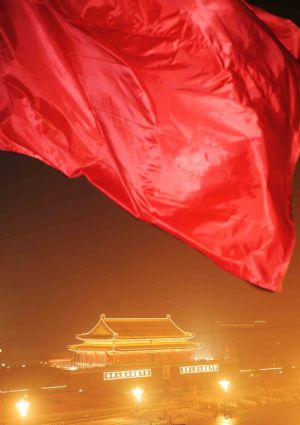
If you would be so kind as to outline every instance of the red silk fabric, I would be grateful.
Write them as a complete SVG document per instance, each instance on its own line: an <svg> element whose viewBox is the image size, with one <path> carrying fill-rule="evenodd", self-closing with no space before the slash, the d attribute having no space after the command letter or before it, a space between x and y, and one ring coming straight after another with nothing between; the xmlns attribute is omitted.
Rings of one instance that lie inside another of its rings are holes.
<svg viewBox="0 0 300 425"><path fill-rule="evenodd" d="M245 3L250 9L256 14L259 19L265 23L274 34L281 43L291 52L293 56L299 60L300 56L300 28L296 26L293 22L287 19L282 18L273 15L264 10L249 4Z"/></svg>
<svg viewBox="0 0 300 425"><path fill-rule="evenodd" d="M204 253L224 269L254 284L272 290L279 290L288 266L294 243L294 232L290 209L292 175L299 155L299 124L300 118L299 65L296 59L299 43L299 29L290 22L248 6L244 2L235 0L2 0L0 7L1 43L0 118L0 149L30 155L60 170L70 177L83 175L100 190L136 217L164 229Z"/></svg>

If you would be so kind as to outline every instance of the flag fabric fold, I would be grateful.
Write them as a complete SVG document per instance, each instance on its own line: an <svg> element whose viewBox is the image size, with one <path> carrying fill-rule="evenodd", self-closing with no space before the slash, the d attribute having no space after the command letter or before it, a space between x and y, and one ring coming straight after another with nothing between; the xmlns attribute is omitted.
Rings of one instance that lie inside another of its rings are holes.
<svg viewBox="0 0 300 425"><path fill-rule="evenodd" d="M265 23L287 50L298 60L300 59L300 28L296 25L289 19L279 17L272 14L262 9L245 2L245 3L261 21Z"/></svg>
<svg viewBox="0 0 300 425"><path fill-rule="evenodd" d="M299 127L300 120L299 65L296 59L299 49L299 29L291 22L266 13L237 0L131 0L2 0L0 7L1 48L0 53L1 74L0 87L0 149L30 155L61 171L70 177L84 176L100 190L136 217L164 229L208 256L224 269L251 283L270 290L279 290L288 267L294 243L294 228L291 213L291 181L300 150Z"/></svg>

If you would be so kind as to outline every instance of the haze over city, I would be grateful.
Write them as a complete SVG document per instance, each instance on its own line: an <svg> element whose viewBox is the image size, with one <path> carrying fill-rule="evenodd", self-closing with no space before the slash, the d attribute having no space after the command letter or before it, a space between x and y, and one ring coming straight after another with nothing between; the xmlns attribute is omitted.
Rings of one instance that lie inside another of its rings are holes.
<svg viewBox="0 0 300 425"><path fill-rule="evenodd" d="M268 421L275 402L293 402L293 422L285 422L287 407L274 407L271 425L277 425L276 419L287 425L298 425L300 392L300 342L297 336L300 329L299 301L300 293L300 170L299 162L294 175L291 211L295 222L296 236L295 250L280 292L264 290L223 270L207 257L159 228L136 219L103 194L84 178L71 178L35 159L15 153L0 151L1 198L0 203L0 418L16 418L15 404L21 402L21 409L30 400L34 425L40 425L39 419L46 411L47 419L85 409L98 420L105 416L105 425L116 425L116 417L125 425L173 425L181 423L193 425L249 425L248 408L265 408L252 424L262 425L261 418ZM289 19L300 25L300 11L287 2L261 0L251 2ZM110 382L104 389L103 382L119 380L114 389ZM162 327L157 330L153 324L157 318ZM83 425L90 422L78 413ZM69 416L66 423L73 424L74 416ZM147 318L143 329L139 318ZM157 353L150 352L156 343Z"/></svg>

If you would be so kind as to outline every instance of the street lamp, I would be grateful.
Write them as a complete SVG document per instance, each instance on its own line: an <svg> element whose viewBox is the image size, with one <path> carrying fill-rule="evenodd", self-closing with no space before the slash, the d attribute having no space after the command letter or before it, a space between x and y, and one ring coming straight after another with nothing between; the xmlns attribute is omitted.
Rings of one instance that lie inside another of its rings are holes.
<svg viewBox="0 0 300 425"><path fill-rule="evenodd" d="M221 409L224 411L222 412L226 419L227 415L228 415L232 416L235 412L234 406L230 403L230 401L228 397L228 393L231 383L230 381L224 378L222 380L218 381L218 383L223 391L224 393L224 397L222 397L223 401L222 402L220 401L219 409ZM228 425L232 424L228 421ZM226 424L227 425L227 422L225 422L224 425ZM222 424L220 425L223 425L223 421Z"/></svg>
<svg viewBox="0 0 300 425"><path fill-rule="evenodd" d="M232 419L233 418L228 417L224 417L224 415L221 419L220 425L231 425L233 424Z"/></svg>
<svg viewBox="0 0 300 425"><path fill-rule="evenodd" d="M139 415L139 409L140 403L142 399L142 395L144 392L143 390L138 387L137 387L131 391L131 392L135 398L136 402L137 411L137 415Z"/></svg>
<svg viewBox="0 0 300 425"><path fill-rule="evenodd" d="M30 406L30 402L25 399L26 397L26 396L17 402L16 403L16 407L20 416L23 418L26 418L28 415L28 411Z"/></svg>
<svg viewBox="0 0 300 425"><path fill-rule="evenodd" d="M224 391L226 393L228 392L231 382L228 380L224 378L222 380L218 381L218 382L220 386Z"/></svg>

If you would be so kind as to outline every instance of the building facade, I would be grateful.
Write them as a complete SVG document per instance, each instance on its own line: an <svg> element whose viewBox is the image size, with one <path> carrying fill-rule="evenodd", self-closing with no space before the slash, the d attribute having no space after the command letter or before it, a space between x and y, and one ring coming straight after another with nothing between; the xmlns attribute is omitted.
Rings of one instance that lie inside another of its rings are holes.
<svg viewBox="0 0 300 425"><path fill-rule="evenodd" d="M82 388L84 381L87 387L101 388L104 384L106 390L117 388L118 390L130 388L134 385L147 382L147 387L155 390L164 389L181 388L201 382L203 384L207 383L210 375L216 379L225 373L228 377L228 362L201 358L201 352L204 345L193 341L194 334L183 330L173 321L170 314L163 318L107 318L103 313L97 324L88 332L75 335L81 343L68 346L69 351L73 354L73 373L74 381L78 383Z"/></svg>
<svg viewBox="0 0 300 425"><path fill-rule="evenodd" d="M102 314L99 321L93 329L86 333L75 335L81 342L80 344L72 345L67 348L74 354L74 365L80 369L95 368L101 368L109 366L152 364L172 364L186 361L194 359L201 348L201 344L190 341L194 336L192 333L183 331L180 327L175 324L170 315L168 315L164 318L107 318Z"/></svg>

